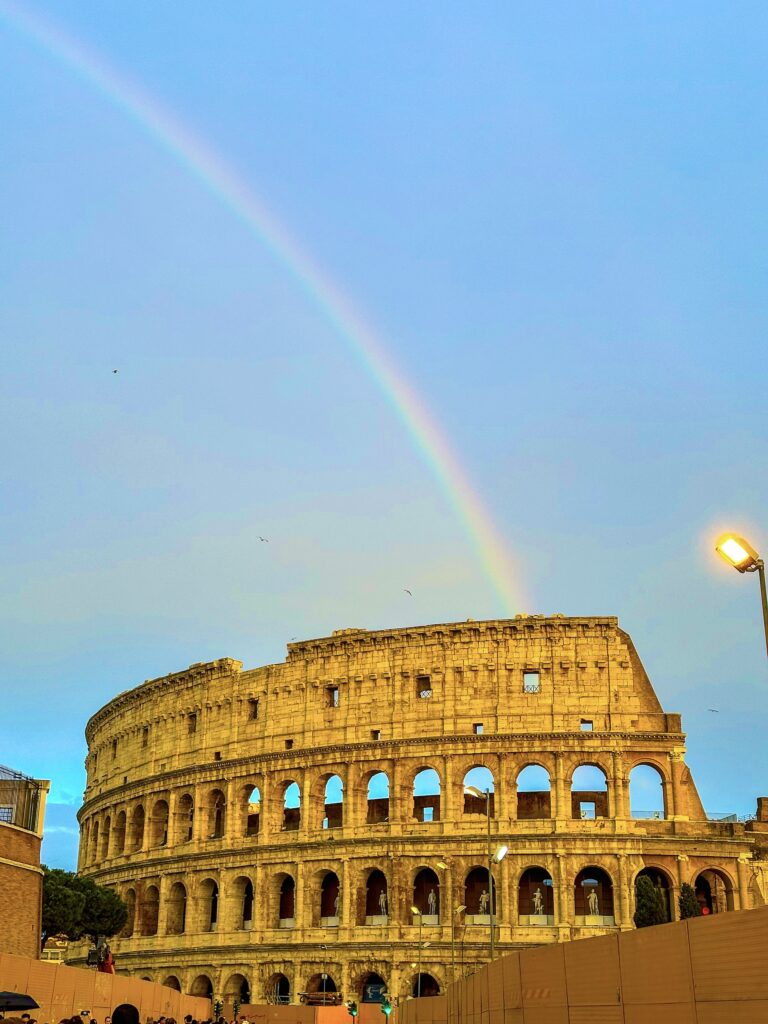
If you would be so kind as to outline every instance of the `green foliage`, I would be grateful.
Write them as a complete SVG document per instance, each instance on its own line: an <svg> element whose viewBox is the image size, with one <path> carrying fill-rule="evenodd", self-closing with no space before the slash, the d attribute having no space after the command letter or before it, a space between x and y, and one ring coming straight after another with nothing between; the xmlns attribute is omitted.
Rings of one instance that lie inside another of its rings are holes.
<svg viewBox="0 0 768 1024"><path fill-rule="evenodd" d="M663 894L658 890L649 877L642 875L636 881L636 908L634 916L634 923L637 928L646 927L666 923L667 915Z"/></svg>
<svg viewBox="0 0 768 1024"><path fill-rule="evenodd" d="M57 869L51 870L43 866L42 949L49 936L56 935L64 935L71 940L79 939L83 933L81 923L85 902L85 895L72 886L72 873Z"/></svg>
<svg viewBox="0 0 768 1024"><path fill-rule="evenodd" d="M52 935L61 934L72 940L76 940L87 934L95 943L99 936L110 937L120 931L126 923L128 914L127 906L113 890L98 885L91 880L60 869L49 869L44 866L42 931L43 943Z"/></svg>
<svg viewBox="0 0 768 1024"><path fill-rule="evenodd" d="M688 883L683 883L680 891L679 902L680 918L684 919L701 916L701 907L696 897L694 889Z"/></svg>
<svg viewBox="0 0 768 1024"><path fill-rule="evenodd" d="M223 1011L223 1001L219 998L214 998L213 1005L213 1010L214 1018L219 1018Z"/></svg>

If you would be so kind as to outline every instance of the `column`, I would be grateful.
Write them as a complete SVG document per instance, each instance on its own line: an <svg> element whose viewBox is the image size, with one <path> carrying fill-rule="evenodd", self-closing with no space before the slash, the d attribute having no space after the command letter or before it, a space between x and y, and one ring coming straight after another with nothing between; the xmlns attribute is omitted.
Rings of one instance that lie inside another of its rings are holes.
<svg viewBox="0 0 768 1024"><path fill-rule="evenodd" d="M193 829L193 842L197 843L203 841L207 836L207 809L204 805L204 798L205 788L203 784L196 784L194 788L194 806Z"/></svg>
<svg viewBox="0 0 768 1024"><path fill-rule="evenodd" d="M442 821L451 822L455 820L455 802L454 783L451 760L450 756L445 756L442 760L441 800L440 815Z"/></svg>
<svg viewBox="0 0 768 1024"><path fill-rule="evenodd" d="M243 837L245 833L245 826L241 803L238 799L239 780L228 780L226 789L225 824L225 843L230 847L236 840Z"/></svg>
<svg viewBox="0 0 768 1024"><path fill-rule="evenodd" d="M629 929L632 924L632 912L630 896L629 869L628 869L627 858L625 854L618 854L618 861L619 887L619 913L616 915L616 900L614 897L614 912L616 919L616 923L620 925L623 929Z"/></svg>
<svg viewBox="0 0 768 1024"><path fill-rule="evenodd" d="M667 809L667 816L671 819L675 818L679 813L680 805L679 780L679 767L682 762L682 755L677 751L672 751L669 755L669 773L670 785L667 789L667 794L668 800L671 794L670 806Z"/></svg>
<svg viewBox="0 0 768 1024"><path fill-rule="evenodd" d="M513 929L517 927L519 922L519 887L518 883L519 867L516 863L513 871L511 864L507 870L508 877L507 881L508 889L509 911L507 915L507 920Z"/></svg>
<svg viewBox="0 0 768 1024"><path fill-rule="evenodd" d="M259 781L258 785L260 797L259 820L259 835L262 842L268 841L272 833L272 809L270 805L271 793L271 786L268 774L265 772Z"/></svg>
<svg viewBox="0 0 768 1024"><path fill-rule="evenodd" d="M555 776L554 780L555 812L555 817L559 819L569 819L571 816L570 809L568 805L569 794L567 792L566 787L563 758L562 754L558 752L555 756Z"/></svg>
<svg viewBox="0 0 768 1024"><path fill-rule="evenodd" d="M506 795L507 789L504 771L505 767L505 760L501 754L497 758L497 765L494 780L494 817L500 822L506 817Z"/></svg>
<svg viewBox="0 0 768 1024"><path fill-rule="evenodd" d="M407 803L401 790L403 783L403 766L399 761L393 760L387 768L390 785L389 806L389 813L390 823L402 823L410 814L410 807L406 808L403 803Z"/></svg>
<svg viewBox="0 0 768 1024"><path fill-rule="evenodd" d="M356 902L356 894L353 888L353 882L352 873L349 860L346 857L342 862L342 869L340 879L341 903L341 915L340 928L350 928L352 909Z"/></svg>
<svg viewBox="0 0 768 1024"><path fill-rule="evenodd" d="M751 905L751 897L749 889L750 877L750 855L740 855L737 862L739 907L734 909L748 909Z"/></svg>
<svg viewBox="0 0 768 1024"><path fill-rule="evenodd" d="M157 936L165 935L167 931L168 903L168 899L170 888L170 880L166 874L161 874L158 887L159 891L158 925L157 930Z"/></svg>
<svg viewBox="0 0 768 1024"><path fill-rule="evenodd" d="M503 766L503 773L504 797L506 813L506 817L513 822L517 820L518 816L518 807L517 776L519 772L519 763L516 762L510 765L507 758L500 759ZM552 815L553 808L550 806L550 815ZM549 799L552 800L552 794Z"/></svg>
<svg viewBox="0 0 768 1024"><path fill-rule="evenodd" d="M614 790L614 815L618 818L625 819L629 817L629 811L627 805L627 797L626 782L624 772L623 758L618 752L614 752L613 757L613 771L612 786Z"/></svg>
<svg viewBox="0 0 768 1024"><path fill-rule="evenodd" d="M567 867L566 854L556 854L557 862L557 868L556 872L558 896L557 901L557 915L556 924L571 927L573 916L571 912L572 900L567 873Z"/></svg>

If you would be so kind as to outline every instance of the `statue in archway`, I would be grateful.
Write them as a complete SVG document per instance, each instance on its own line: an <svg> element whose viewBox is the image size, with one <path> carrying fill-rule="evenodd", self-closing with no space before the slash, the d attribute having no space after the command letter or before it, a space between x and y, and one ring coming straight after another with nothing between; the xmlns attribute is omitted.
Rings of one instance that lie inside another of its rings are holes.
<svg viewBox="0 0 768 1024"><path fill-rule="evenodd" d="M488 891L484 889L481 893L479 899L479 913L482 915L488 914L489 910L489 895Z"/></svg>
<svg viewBox="0 0 768 1024"><path fill-rule="evenodd" d="M379 896L379 907L381 916L387 916L388 911L387 908L387 895L385 890L382 890Z"/></svg>
<svg viewBox="0 0 768 1024"><path fill-rule="evenodd" d="M434 916L437 912L437 899L436 894L434 889L430 889L427 900L428 906L428 914Z"/></svg>
<svg viewBox="0 0 768 1024"><path fill-rule="evenodd" d="M591 888L588 895L587 899L589 914L595 916L599 914L599 904L597 892L595 888Z"/></svg>
<svg viewBox="0 0 768 1024"><path fill-rule="evenodd" d="M540 888L537 888L533 895L534 914L540 916L544 914L544 910L542 893Z"/></svg>
<svg viewBox="0 0 768 1024"><path fill-rule="evenodd" d="M334 901L334 916L338 918L340 914L340 893L337 892Z"/></svg>

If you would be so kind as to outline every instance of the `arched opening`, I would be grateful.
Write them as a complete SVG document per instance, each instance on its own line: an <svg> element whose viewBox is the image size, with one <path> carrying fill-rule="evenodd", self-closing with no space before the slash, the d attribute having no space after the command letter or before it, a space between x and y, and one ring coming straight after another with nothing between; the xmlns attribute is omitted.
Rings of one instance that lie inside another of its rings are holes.
<svg viewBox="0 0 768 1024"><path fill-rule="evenodd" d="M440 778L436 770L429 768L425 768L416 773L413 783L413 806L412 817L419 821L430 822L440 820L441 796L441 787Z"/></svg>
<svg viewBox="0 0 768 1024"><path fill-rule="evenodd" d="M225 824L225 811L226 803L224 794L220 789L215 789L210 792L208 799L208 839L219 839L224 836Z"/></svg>
<svg viewBox="0 0 768 1024"><path fill-rule="evenodd" d="M287 875L282 877L282 879L279 890L279 905L278 909L279 927L284 928L293 928L295 921L295 884L294 880L291 876Z"/></svg>
<svg viewBox="0 0 768 1024"><path fill-rule="evenodd" d="M367 786L367 804L366 823L373 824L388 822L389 818L389 807L390 789L388 775L383 772L376 772L369 778Z"/></svg>
<svg viewBox="0 0 768 1024"><path fill-rule="evenodd" d="M473 814L485 816L489 813L492 818L495 813L494 777L490 769L484 766L475 766L466 773L463 782L463 811L465 815ZM488 812L487 803L491 804ZM485 793L489 794L487 799Z"/></svg>
<svg viewBox="0 0 768 1024"><path fill-rule="evenodd" d="M150 846L154 848L166 846L168 839L168 832L169 810L168 804L166 800L162 799L155 802L153 807L150 822Z"/></svg>
<svg viewBox="0 0 768 1024"><path fill-rule="evenodd" d="M536 764L531 764L524 767L518 774L516 782L517 790L517 819L522 820L547 819L552 818L551 793L551 781L549 772L543 766Z"/></svg>
<svg viewBox="0 0 768 1024"><path fill-rule="evenodd" d="M706 916L713 914L726 912L734 910L734 900L733 885L726 873L718 869L708 868L698 875L694 884L695 894L701 908L702 915Z"/></svg>
<svg viewBox="0 0 768 1024"><path fill-rule="evenodd" d="M219 885L214 879L206 879L200 885L200 895L201 931L208 932L216 930L218 921L219 899Z"/></svg>
<svg viewBox="0 0 768 1024"><path fill-rule="evenodd" d="M129 847L132 852L140 850L143 847L145 819L145 812L142 805L138 805L134 810L131 818L130 837Z"/></svg>
<svg viewBox="0 0 768 1024"><path fill-rule="evenodd" d="M152 936L157 935L159 911L159 891L156 885L148 885L145 889L141 903L139 919L140 919L139 930L139 934L143 936Z"/></svg>
<svg viewBox="0 0 768 1024"><path fill-rule="evenodd" d="M113 1024L139 1024L139 1012L137 1008L131 1004L125 1004L118 1005L112 1012L112 1020Z"/></svg>
<svg viewBox="0 0 768 1024"><path fill-rule="evenodd" d="M438 925L440 910L440 886L437 874L431 868L423 868L416 875L414 879L412 897L414 906L420 911L421 923L425 925ZM419 924L419 915L413 914L413 924Z"/></svg>
<svg viewBox="0 0 768 1024"><path fill-rule="evenodd" d="M646 877L650 879L658 895L659 901L663 908L666 922L673 921L672 904L672 895L670 882L666 873L655 867L648 867L641 870L636 877L635 882L635 891L636 889L638 880L642 877Z"/></svg>
<svg viewBox="0 0 768 1024"><path fill-rule="evenodd" d="M130 887L125 893L123 897L127 908L127 915L126 922L121 933L121 937L131 937L133 933L135 924L136 898L136 894L134 889Z"/></svg>
<svg viewBox="0 0 768 1024"><path fill-rule="evenodd" d="M465 918L466 924L481 924L489 926L492 911L495 919L499 917L499 893L494 878L493 889L489 889L489 876L487 867L475 867L466 874L464 892L464 904L467 908Z"/></svg>
<svg viewBox="0 0 768 1024"><path fill-rule="evenodd" d="M440 992L440 988L438 983L434 977L428 973L422 972L414 977L412 985L412 994L415 998L439 996Z"/></svg>
<svg viewBox="0 0 768 1024"><path fill-rule="evenodd" d="M120 811L117 816L115 824L114 837L114 849L115 855L121 855L125 852L126 830L126 811Z"/></svg>
<svg viewBox="0 0 768 1024"><path fill-rule="evenodd" d="M574 819L589 820L608 816L608 802L607 779L603 770L596 765L586 764L576 768L573 774L571 789L571 812Z"/></svg>
<svg viewBox="0 0 768 1024"><path fill-rule="evenodd" d="M109 815L105 819L102 831L101 848L101 859L106 860L109 855L109 851L111 828L111 819Z"/></svg>
<svg viewBox="0 0 768 1024"><path fill-rule="evenodd" d="M99 851L99 823L97 820L93 822L92 827L90 840L90 855L89 859L93 863L98 861Z"/></svg>
<svg viewBox="0 0 768 1024"><path fill-rule="evenodd" d="M261 800L260 789L256 786L249 786L245 788L244 797L246 816L246 822L245 833L247 837L253 837L259 834L260 828Z"/></svg>
<svg viewBox="0 0 768 1024"><path fill-rule="evenodd" d="M588 867L579 872L575 880L574 890L575 904L575 926L612 926L614 922L614 906L612 882L609 876L602 868Z"/></svg>
<svg viewBox="0 0 768 1024"><path fill-rule="evenodd" d="M312 995L336 993L338 990L336 982L330 973L325 971L322 973L317 973L308 978L306 992Z"/></svg>
<svg viewBox="0 0 768 1024"><path fill-rule="evenodd" d="M181 992L181 984L179 978L174 975L168 975L162 982L163 986L176 991Z"/></svg>
<svg viewBox="0 0 768 1024"><path fill-rule="evenodd" d="M296 782L292 781L288 781L284 783L283 794L283 806L281 830L285 831L298 830L301 822L301 793L300 788Z"/></svg>
<svg viewBox="0 0 768 1024"><path fill-rule="evenodd" d="M666 819L664 780L662 773L656 767L649 764L640 764L632 768L629 775L630 814L633 819Z"/></svg>
<svg viewBox="0 0 768 1024"><path fill-rule="evenodd" d="M320 923L325 926L335 927L339 925L341 901L339 878L334 872L329 872L324 875L321 883L320 900Z"/></svg>
<svg viewBox="0 0 768 1024"><path fill-rule="evenodd" d="M332 775L327 780L325 786L322 825L323 829L339 828L343 826L343 781L338 775Z"/></svg>
<svg viewBox="0 0 768 1024"><path fill-rule="evenodd" d="M235 928L249 930L253 927L254 905L254 889L251 881L246 875L236 878L232 886L232 895L236 905Z"/></svg>
<svg viewBox="0 0 768 1024"><path fill-rule="evenodd" d="M199 974L193 981L191 985L189 994L193 996L199 996L207 998L212 998L213 992L213 986L210 978L204 974Z"/></svg>
<svg viewBox="0 0 768 1024"><path fill-rule="evenodd" d="M521 875L518 888L518 914L519 924L533 926L549 926L554 924L554 892L553 881L548 871L539 867L532 867L525 870Z"/></svg>
<svg viewBox="0 0 768 1024"><path fill-rule="evenodd" d="M246 977L239 973L234 973L227 981L223 990L223 999L226 1004L232 1004L236 999L241 1004L250 1004L251 1000L251 994L250 985Z"/></svg>
<svg viewBox="0 0 768 1024"><path fill-rule="evenodd" d="M190 842L193 838L194 814L194 800L191 794L184 794L178 801L176 814L177 828L177 841L180 843Z"/></svg>
<svg viewBox="0 0 768 1024"><path fill-rule="evenodd" d="M186 927L187 901L187 891L183 883L175 882L171 887L168 898L167 934L183 934Z"/></svg>
<svg viewBox="0 0 768 1024"><path fill-rule="evenodd" d="M365 925L387 925L389 912L387 881L385 876L381 870L375 869L369 873L366 883Z"/></svg>
<svg viewBox="0 0 768 1024"><path fill-rule="evenodd" d="M291 1000L291 992L289 979L282 973L278 973L272 974L266 983L265 988L265 996L267 1003L274 1004L289 1004Z"/></svg>
<svg viewBox="0 0 768 1024"><path fill-rule="evenodd" d="M374 972L370 972L362 977L358 995L362 1003L381 1003L384 994L387 988L386 983L380 975Z"/></svg>

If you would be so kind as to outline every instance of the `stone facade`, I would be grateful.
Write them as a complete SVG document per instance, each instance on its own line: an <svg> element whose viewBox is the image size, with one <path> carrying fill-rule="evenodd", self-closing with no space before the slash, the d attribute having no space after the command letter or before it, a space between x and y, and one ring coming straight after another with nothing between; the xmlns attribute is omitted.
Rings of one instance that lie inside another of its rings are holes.
<svg viewBox="0 0 768 1024"><path fill-rule="evenodd" d="M118 890L131 907L131 922L113 947L120 971L181 987L181 991L263 1002L326 986L361 998L367 984L384 983L393 996L438 991L456 974L489 957L492 936L496 954L526 946L632 928L635 878L644 870L661 890L673 918L680 884L693 883L703 905L714 913L765 903L768 822L708 822L687 765L680 716L663 711L629 636L611 618L519 617L509 620L458 623L382 631L340 630L329 637L289 644L286 662L247 671L228 658L144 683L107 703L87 724L87 786L81 815L80 871ZM654 768L661 798L656 816L631 817L629 782ZM493 866L495 926L491 937L488 864L503 844L508 854ZM482 766L494 781L468 793ZM600 782L579 783L585 769Z"/></svg>

